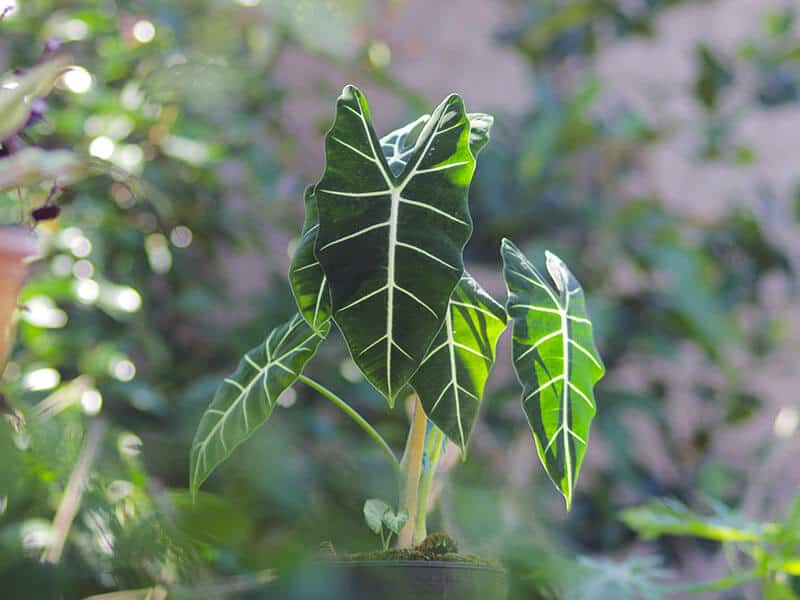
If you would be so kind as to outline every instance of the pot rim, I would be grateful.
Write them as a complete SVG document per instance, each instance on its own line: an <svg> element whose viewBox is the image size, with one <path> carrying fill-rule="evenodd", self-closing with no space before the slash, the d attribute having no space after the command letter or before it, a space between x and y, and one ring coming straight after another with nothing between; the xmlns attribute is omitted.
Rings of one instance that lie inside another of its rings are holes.
<svg viewBox="0 0 800 600"><path fill-rule="evenodd" d="M373 567L389 567L394 568L411 567L432 568L443 569L448 568L470 570L479 570L505 574L508 572L501 567L466 562L448 561L399 560L326 560L323 564L338 566Z"/></svg>

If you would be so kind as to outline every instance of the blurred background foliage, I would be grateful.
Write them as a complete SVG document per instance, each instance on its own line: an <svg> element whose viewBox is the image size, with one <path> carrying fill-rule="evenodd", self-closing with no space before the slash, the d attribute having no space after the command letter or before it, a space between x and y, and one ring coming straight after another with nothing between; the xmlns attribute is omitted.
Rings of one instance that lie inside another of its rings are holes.
<svg viewBox="0 0 800 600"><path fill-rule="evenodd" d="M218 382L295 305L283 280L302 219L302 188L321 174L322 142L339 89L349 80L366 89L382 130L410 120L462 81L469 109L496 113L492 141L482 155L470 199L476 230L466 252L470 270L500 299L498 240L509 236L535 257L548 247L566 259L584 284L609 375L598 387L599 412L578 496L568 516L542 475L507 359L497 364L466 463L445 460L447 483L430 529L447 529L465 550L500 558L512 574L512 598L679 598L700 581L721 598L800 598L800 520L797 515L798 342L796 282L800 181L794 171L800 149L775 135L800 115L800 35L793 3L668 0L510 0L504 3L458 1L444 10L419 0L64 1L19 0L0 25L0 71L29 68L55 36L78 68L59 81L42 122L26 130L23 144L74 151L88 160L87 178L59 193L60 218L37 226L44 252L23 292L17 346L2 378L2 391L27 421L22 431L0 422L0 588L8 598L84 598L128 589L127 598L267 598L275 574L314 556L324 540L343 552L374 549L375 539L361 521L365 497L394 497L394 483L379 451L343 416L301 384L281 399L284 409L213 476L195 504L187 496L188 449L194 429ZM401 406L389 414L334 338L315 361L318 378L350 400L399 448L408 423ZM6 223L46 201L52 182L0 197L0 214ZM88 483L68 528L61 519L75 496L69 482L85 475ZM747 23L723 39L703 31L718 18ZM695 37L679 33L694 22ZM507 333L499 356L509 356Z"/></svg>

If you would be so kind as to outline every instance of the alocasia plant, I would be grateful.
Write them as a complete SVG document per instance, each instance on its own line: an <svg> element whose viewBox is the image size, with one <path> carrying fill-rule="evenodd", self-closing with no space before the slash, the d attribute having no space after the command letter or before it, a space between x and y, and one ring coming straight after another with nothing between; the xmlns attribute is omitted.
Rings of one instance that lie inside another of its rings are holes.
<svg viewBox="0 0 800 600"><path fill-rule="evenodd" d="M358 88L347 86L338 101L335 121L326 138L326 168L320 181L305 191L306 218L288 274L299 313L268 334L266 341L246 354L235 373L225 379L201 421L191 451L190 485L194 494L217 465L269 418L280 393L299 380L320 392L355 420L381 447L404 482L396 512L381 500L367 500L364 513L369 526L387 545L383 527L397 534L400 546L418 543L424 535L430 485L445 437L459 446L464 456L495 357L495 346L510 317L513 323L513 364L523 388L522 402L542 464L570 507L596 408L592 389L605 370L595 347L582 289L565 264L553 254L546 254L546 277L509 241L503 240L502 251L508 296L506 307L490 296L464 268L463 251L473 229L468 203L468 192L478 154L488 141L493 117L479 113L467 113L460 96L450 95L432 112L380 138L375 133L367 101ZM416 393L415 412L402 464L380 434L338 395L301 373L334 323L340 329L357 367L392 406L406 390Z"/></svg>

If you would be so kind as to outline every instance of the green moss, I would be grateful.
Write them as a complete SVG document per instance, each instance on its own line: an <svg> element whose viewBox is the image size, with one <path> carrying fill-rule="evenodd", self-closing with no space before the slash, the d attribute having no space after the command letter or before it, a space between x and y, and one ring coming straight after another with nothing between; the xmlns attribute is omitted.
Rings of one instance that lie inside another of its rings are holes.
<svg viewBox="0 0 800 600"><path fill-rule="evenodd" d="M450 537L443 533L430 533L421 543L417 548L425 554L434 555L457 554L458 548L455 542Z"/></svg>
<svg viewBox="0 0 800 600"><path fill-rule="evenodd" d="M483 558L472 554L460 554L454 541L448 536L442 533L432 533L419 545L413 548L392 549L350 554L339 558L344 560L353 561L436 561L469 563L483 566L500 567L498 563Z"/></svg>

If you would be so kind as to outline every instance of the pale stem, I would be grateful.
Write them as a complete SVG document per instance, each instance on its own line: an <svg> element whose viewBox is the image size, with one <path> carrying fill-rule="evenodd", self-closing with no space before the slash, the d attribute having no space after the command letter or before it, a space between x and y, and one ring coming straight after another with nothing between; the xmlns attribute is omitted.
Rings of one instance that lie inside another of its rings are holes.
<svg viewBox="0 0 800 600"><path fill-rule="evenodd" d="M429 498L432 485L436 472L443 445L444 435L442 431L437 427L433 426L428 434L425 446L425 453L428 459L423 472L421 482L419 488L419 496L417 509L414 539L414 544L417 545L422 542L427 535L427 527L426 527Z"/></svg>
<svg viewBox="0 0 800 600"><path fill-rule="evenodd" d="M381 448L389 459L396 472L400 473L401 467L394 453L380 434L354 409L336 394L314 380L306 376L301 374L298 379L324 396L344 412L370 436Z"/></svg>
<svg viewBox="0 0 800 600"><path fill-rule="evenodd" d="M411 547L414 539L414 534L418 502L419 487L425 443L427 419L419 399L416 399L414 412L405 460L407 460L406 469L406 479L404 491L404 504L409 516L408 521L401 531L398 537L398 548Z"/></svg>

